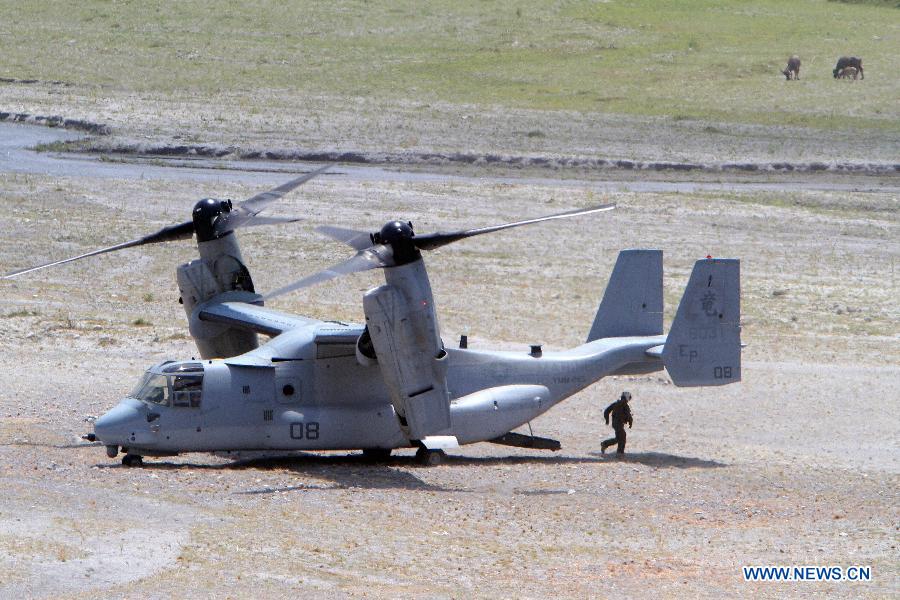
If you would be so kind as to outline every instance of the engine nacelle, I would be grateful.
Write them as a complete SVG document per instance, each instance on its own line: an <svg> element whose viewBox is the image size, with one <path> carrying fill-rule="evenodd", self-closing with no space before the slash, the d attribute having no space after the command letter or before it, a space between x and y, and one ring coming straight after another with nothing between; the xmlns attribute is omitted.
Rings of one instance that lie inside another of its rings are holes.
<svg viewBox="0 0 900 600"><path fill-rule="evenodd" d="M248 270L243 262L235 236L230 234L220 238L199 242L200 258L177 268L177 279L181 301L190 321L197 306L222 293L235 291L254 292L253 283ZM258 347L258 338L256 333L219 324L211 324L198 328L192 327L191 332L202 358L223 358L245 353Z"/></svg>
<svg viewBox="0 0 900 600"><path fill-rule="evenodd" d="M357 361L361 366L368 367L377 364L377 357L368 327L366 327L364 331L357 340L355 347L355 353Z"/></svg>
<svg viewBox="0 0 900 600"><path fill-rule="evenodd" d="M442 347L433 310L427 279L417 278L413 272L407 279L401 271L416 269L416 264L391 268L386 275L403 286L383 285L366 293L363 299L367 328L377 360L402 427L410 439L418 440L450 427L449 394L446 381L447 354ZM357 358L371 360L363 350L365 341L361 338L357 345Z"/></svg>

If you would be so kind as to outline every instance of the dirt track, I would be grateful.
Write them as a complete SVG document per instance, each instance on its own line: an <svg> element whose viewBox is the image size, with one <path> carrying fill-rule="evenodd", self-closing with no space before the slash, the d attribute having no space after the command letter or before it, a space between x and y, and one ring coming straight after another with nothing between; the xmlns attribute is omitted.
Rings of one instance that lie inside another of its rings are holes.
<svg viewBox="0 0 900 600"><path fill-rule="evenodd" d="M274 212L307 216L302 225L249 233L241 239L258 287L265 289L332 263L344 250L311 234L318 222L370 228L400 213L425 230L474 226L613 199L621 206L607 218L581 220L563 228L513 231L428 257L446 342L466 331L473 345L524 348L533 341L560 348L582 342L619 247L655 246L665 249L668 321L694 258L708 254L743 257L744 382L718 389L677 389L663 375L603 380L533 423L535 433L562 440L562 452L546 454L483 444L461 448L439 469L418 468L406 451L388 465L373 468L343 454L232 459L198 454L152 462L143 470L126 469L77 437L90 427L83 419L106 410L128 391L144 367L163 358L188 357L193 352L171 282L173 266L194 254L189 243L112 256L0 285L0 359L7 374L0 393L0 585L3 596L279 597L305 589L333 596L642 596L651 588L663 597L792 596L884 597L898 590L898 484L900 480L900 310L897 305L900 227L896 194L890 192L816 191L635 192L581 182L480 181L478 170L458 179L392 180L358 171L314 180ZM2 271L120 241L184 218L194 200L206 196L247 197L286 175L183 169L170 178L154 163L134 172L27 174L3 167ZM872 565L873 583L745 584L741 565ZM377 281L375 273L281 300L276 307L314 316L360 320L359 293ZM604 407L624 388L634 393L636 420L626 461L597 456Z"/></svg>

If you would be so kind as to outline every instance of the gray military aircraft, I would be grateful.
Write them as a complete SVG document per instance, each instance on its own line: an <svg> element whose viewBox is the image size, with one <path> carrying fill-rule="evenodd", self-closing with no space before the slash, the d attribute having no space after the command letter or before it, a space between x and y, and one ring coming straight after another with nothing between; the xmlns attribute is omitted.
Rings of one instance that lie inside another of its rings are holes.
<svg viewBox="0 0 900 600"><path fill-rule="evenodd" d="M201 200L195 207L192 220L123 244L9 274L5 278L80 258L144 244L196 236L200 258L178 267L176 279L201 360L167 361L151 367L125 399L97 420L86 439L102 442L111 458L123 451L123 465L141 466L143 456L170 456L187 452L321 450L360 450L371 460L387 459L395 448L418 448L417 458L426 465L439 464L446 449L484 441L532 448L559 449L557 441L513 432L562 401L607 375L643 374L666 369L676 386L709 386L739 382L741 375L739 260L707 258L696 262L668 335L663 332L662 251L641 249L621 251L584 345L560 352L544 352L536 345L528 352L470 350L462 337L458 348L446 348L441 338L433 298L422 252L471 237L519 226L610 210L611 204L494 226L446 233L415 235L411 222L391 221L375 234L328 226L317 230L357 250L350 259L263 296L256 293L233 232L238 227L296 220L256 216L271 202L323 171L327 166L234 206L229 201ZM324 321L282 313L264 306L264 300L342 275L375 268L384 270L385 283L363 295L364 324ZM272 339L260 346L259 334Z"/></svg>

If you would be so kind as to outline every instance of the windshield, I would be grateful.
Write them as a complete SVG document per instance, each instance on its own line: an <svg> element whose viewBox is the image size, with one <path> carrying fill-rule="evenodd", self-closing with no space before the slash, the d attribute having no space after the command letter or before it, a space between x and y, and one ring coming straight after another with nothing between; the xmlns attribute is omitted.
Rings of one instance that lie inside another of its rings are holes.
<svg viewBox="0 0 900 600"><path fill-rule="evenodd" d="M130 395L134 398L143 401L166 406L170 406L170 394L167 377L163 375L146 372L142 380Z"/></svg>
<svg viewBox="0 0 900 600"><path fill-rule="evenodd" d="M166 362L153 367L144 374L141 380L131 393L130 397L146 402L164 406L187 407L195 408L200 407L203 376L203 368L200 362Z"/></svg>

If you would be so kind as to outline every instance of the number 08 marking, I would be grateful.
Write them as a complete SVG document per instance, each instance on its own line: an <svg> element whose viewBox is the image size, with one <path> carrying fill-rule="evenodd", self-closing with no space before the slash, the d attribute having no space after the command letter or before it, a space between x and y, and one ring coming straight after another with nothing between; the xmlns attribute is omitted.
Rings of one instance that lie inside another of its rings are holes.
<svg viewBox="0 0 900 600"><path fill-rule="evenodd" d="M733 378L733 372L731 366L715 366L714 369L714 379L729 379Z"/></svg>
<svg viewBox="0 0 900 600"><path fill-rule="evenodd" d="M290 437L293 439L300 439L317 440L319 437L319 422L295 422L290 424Z"/></svg>

